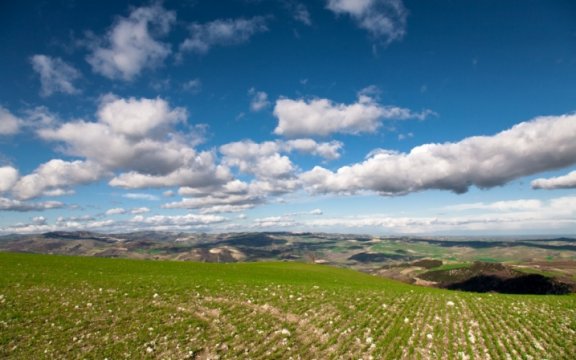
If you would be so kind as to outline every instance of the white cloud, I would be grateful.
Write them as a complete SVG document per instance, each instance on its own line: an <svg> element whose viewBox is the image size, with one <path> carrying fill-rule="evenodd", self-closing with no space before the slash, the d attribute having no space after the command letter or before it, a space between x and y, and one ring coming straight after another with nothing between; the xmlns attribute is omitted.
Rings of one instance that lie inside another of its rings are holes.
<svg viewBox="0 0 576 360"><path fill-rule="evenodd" d="M150 212L150 209L146 207L141 207L139 208L135 208L130 211L131 214L138 215Z"/></svg>
<svg viewBox="0 0 576 360"><path fill-rule="evenodd" d="M25 118L24 125L25 125L34 129L43 128L47 127L52 126L57 123L57 119L56 115L49 111L47 107L43 106L37 106L37 107L25 110Z"/></svg>
<svg viewBox="0 0 576 360"><path fill-rule="evenodd" d="M105 214L109 216L112 215L118 215L125 214L128 212L123 208L113 208L106 211Z"/></svg>
<svg viewBox="0 0 576 360"><path fill-rule="evenodd" d="M187 214L185 215L174 215L176 216L159 215L147 217L140 215L135 216L132 220L132 222L145 224L152 226L187 226L208 225L222 223L228 220L224 217L216 215Z"/></svg>
<svg viewBox="0 0 576 360"><path fill-rule="evenodd" d="M217 165L214 151L197 152L193 147L201 141L199 132L203 130L205 126L187 127L192 130L187 134L176 130L176 124L184 123L186 119L186 111L181 108L171 108L163 99L119 99L112 96L104 96L98 111L96 122L76 121L53 127L49 126L38 129L38 133L41 138L65 143L59 148L69 155L86 158L86 162L99 165L111 178L108 185L129 189L157 188L174 186L196 188L204 188L223 185L232 179L230 171L226 165ZM147 196L146 199L159 200L157 196Z"/></svg>
<svg viewBox="0 0 576 360"><path fill-rule="evenodd" d="M296 139L284 142L282 147L289 152L294 150L298 152L310 154L321 157L327 160L334 160L340 158L340 151L343 145L340 141L335 141L325 142L319 143L314 140L310 139Z"/></svg>
<svg viewBox="0 0 576 360"><path fill-rule="evenodd" d="M188 81L183 84L182 87L184 90L189 91L195 94L200 92L200 91L202 88L202 82L198 79L195 79Z"/></svg>
<svg viewBox="0 0 576 360"><path fill-rule="evenodd" d="M108 125L114 133L123 135L133 138L152 137L166 134L169 127L186 120L187 116L186 110L182 108L177 108L171 109L167 102L159 98L153 99L139 99L131 98L127 99L105 98L98 111L98 117L101 123Z"/></svg>
<svg viewBox="0 0 576 360"><path fill-rule="evenodd" d="M300 176L310 190L322 193L352 193L364 190L374 191L384 195L402 194L429 189L449 190L459 193L467 191L470 186L486 188L502 185L514 179L544 171L570 166L576 163L576 115L540 117L517 125L493 136L479 136L467 138L457 143L427 144L414 148L408 153L401 153L386 151L375 152L364 162L342 167L334 172L318 166Z"/></svg>
<svg viewBox="0 0 576 360"><path fill-rule="evenodd" d="M168 11L157 4L147 7L142 7L134 9L129 16L118 19L112 28L108 31L102 44L94 47L92 53L86 58L94 71L111 79L131 80L145 69L149 69L161 65L164 60L171 52L170 46L157 40L156 38L167 34L176 19L174 11Z"/></svg>
<svg viewBox="0 0 576 360"><path fill-rule="evenodd" d="M18 170L13 167L9 166L0 166L0 193L6 192L13 188L13 186L17 183L19 176Z"/></svg>
<svg viewBox="0 0 576 360"><path fill-rule="evenodd" d="M524 232L535 232L564 233L576 226L576 196L552 199L545 202L536 203L529 199L508 201L508 210L503 209L496 203L479 205L471 204L476 209L485 211L478 214L463 216L457 216L450 214L444 214L440 217L430 216L411 216L397 217L378 214L314 219L305 221L305 225L312 228L345 231L350 228L379 233L388 232L404 234L413 233L469 233L475 231L485 233L509 232L513 233ZM446 210L453 210L460 211L464 209L455 208ZM520 204L529 204L526 207Z"/></svg>
<svg viewBox="0 0 576 360"><path fill-rule="evenodd" d="M263 179L273 179L288 178L294 175L297 169L288 157L281 154L295 151L306 154L320 156L328 160L336 159L340 156L339 151L342 147L342 143L335 141L319 143L311 139L297 139L288 141L269 141L257 143L250 140L246 140L225 144L220 147L220 153L224 156L221 163L226 166L238 168L240 172L254 175L258 178Z"/></svg>
<svg viewBox="0 0 576 360"><path fill-rule="evenodd" d="M544 178L540 178L532 181L532 188L537 189L571 189L576 188L576 171L572 171L566 175L557 177L549 178L548 179Z"/></svg>
<svg viewBox="0 0 576 360"><path fill-rule="evenodd" d="M320 209L315 209L311 211L308 213L311 215L323 215L323 211Z"/></svg>
<svg viewBox="0 0 576 360"><path fill-rule="evenodd" d="M298 3L293 5L291 11L292 9L294 19L304 24L309 26L312 25L312 22L310 14L307 8L304 4L300 3Z"/></svg>
<svg viewBox="0 0 576 360"><path fill-rule="evenodd" d="M81 76L79 71L73 67L69 65L59 58L54 58L44 55L33 55L30 59L34 70L39 74L41 83L41 96L49 96L56 92L60 92L68 94L76 94L80 91L72 84Z"/></svg>
<svg viewBox="0 0 576 360"><path fill-rule="evenodd" d="M246 210L265 201L263 194L254 189L248 184L239 180L233 180L223 185L216 185L204 188L197 188L183 187L179 189L179 194L185 197L181 201L173 202L163 205L163 208L174 208L201 209L205 213L234 212Z"/></svg>
<svg viewBox="0 0 576 360"><path fill-rule="evenodd" d="M15 116L8 110L0 105L0 135L12 135L18 133L22 124L22 120Z"/></svg>
<svg viewBox="0 0 576 360"><path fill-rule="evenodd" d="M63 203L55 201L39 202L32 203L28 202L24 202L19 200L11 199L0 197L0 211L14 211L19 212L40 211L61 208L66 207Z"/></svg>
<svg viewBox="0 0 576 360"><path fill-rule="evenodd" d="M257 228L293 228L299 224L291 218L282 216L277 216L273 217L258 218L253 220L252 227Z"/></svg>
<svg viewBox="0 0 576 360"><path fill-rule="evenodd" d="M249 95L252 96L250 104L250 107L251 111L256 112L260 111L264 109L270 105L270 101L268 100L268 96L266 92L257 91L253 88L251 88L248 92Z"/></svg>
<svg viewBox="0 0 576 360"><path fill-rule="evenodd" d="M542 201L534 199L524 199L522 200L516 200L500 201L489 203L482 203L484 202L453 205L444 207L443 209L451 211L481 210L509 211L523 211L540 209L543 206Z"/></svg>
<svg viewBox="0 0 576 360"><path fill-rule="evenodd" d="M190 159L184 166L164 175L157 175L142 173L134 171L121 174L112 179L109 183L112 186L120 187L128 189L149 188L156 188L172 186L204 187L225 182L231 178L229 170L225 167L215 165L213 154L209 152L203 152L194 158Z"/></svg>
<svg viewBox="0 0 576 360"><path fill-rule="evenodd" d="M14 196L19 199L29 199L44 195L56 194L60 195L70 187L82 184L86 184L100 180L106 173L102 167L96 163L88 161L74 161L70 162L59 159L53 159L41 165L30 174L22 177L18 181L11 190Z"/></svg>
<svg viewBox="0 0 576 360"><path fill-rule="evenodd" d="M428 110L419 113L415 113L408 109L392 106L382 106L365 91L359 93L357 102L349 105L334 103L327 99L318 99L306 100L302 99L294 100L285 98L277 100L274 109L274 114L278 119L278 125L274 131L275 134L291 137L302 136L327 136L334 133L341 133L354 134L375 132L381 125L382 120L391 119L400 120L416 118L423 119L433 113Z"/></svg>
<svg viewBox="0 0 576 360"><path fill-rule="evenodd" d="M122 197L133 200L139 200L154 201L158 201L159 197L155 195L151 194L141 193L126 193L128 194L123 194Z"/></svg>
<svg viewBox="0 0 576 360"><path fill-rule="evenodd" d="M201 54L206 53L214 46L223 46L236 45L247 42L252 36L260 32L264 32L268 30L265 18L257 16L249 19L235 19L217 20L204 24L200 24L194 23L189 26L190 37L185 40L180 46L180 51L190 51Z"/></svg>
<svg viewBox="0 0 576 360"><path fill-rule="evenodd" d="M0 232L24 234L41 233L52 231L65 231L88 230L95 230L106 231L115 230L127 230L119 226L115 221L110 219L99 221L93 221L93 219L78 218L78 217L65 218L59 217L56 224L40 223L33 222L29 224L24 224L20 223L9 226L8 227L0 228Z"/></svg>
<svg viewBox="0 0 576 360"><path fill-rule="evenodd" d="M163 208L175 208L200 209L200 213L210 213L233 212L243 211L254 207L267 201L270 196L279 195L294 191L299 188L299 182L295 179L264 179L262 180L254 180L249 183L238 180L234 180L222 185L218 185L202 188L195 188L183 187L179 189L179 195L185 197L180 201L173 202L163 205Z"/></svg>
<svg viewBox="0 0 576 360"><path fill-rule="evenodd" d="M226 144L221 146L220 151L224 156L222 163L227 166L236 167L243 173L253 174L259 178L283 178L290 177L296 169L288 157L279 154L280 148L279 143L268 141L270 142L257 143L247 140Z"/></svg>
<svg viewBox="0 0 576 360"><path fill-rule="evenodd" d="M69 155L83 157L109 171L122 171L109 182L110 185L131 189L153 187L178 186L203 186L207 184L225 182L229 179L230 175L226 168L215 164L215 158L212 152L197 152L191 146L198 142L197 134L188 135L177 131L174 125L185 121L186 111L181 108L171 108L163 99L119 99L108 96L103 99L97 114L98 122L79 121L66 123L56 128L45 128L37 131L42 139L64 142L63 150Z"/></svg>
<svg viewBox="0 0 576 360"><path fill-rule="evenodd" d="M406 33L407 11L402 0L327 0L327 8L336 14L345 14L351 16L359 27L368 31L374 39L380 40L387 44L402 39Z"/></svg>
<svg viewBox="0 0 576 360"><path fill-rule="evenodd" d="M76 192L72 189L54 188L56 189L51 189L45 190L41 193L45 196L52 197L64 196L67 195L71 195L75 193Z"/></svg>
<svg viewBox="0 0 576 360"><path fill-rule="evenodd" d="M46 225L47 223L47 219L43 216L37 216L32 218L32 223L36 225Z"/></svg>

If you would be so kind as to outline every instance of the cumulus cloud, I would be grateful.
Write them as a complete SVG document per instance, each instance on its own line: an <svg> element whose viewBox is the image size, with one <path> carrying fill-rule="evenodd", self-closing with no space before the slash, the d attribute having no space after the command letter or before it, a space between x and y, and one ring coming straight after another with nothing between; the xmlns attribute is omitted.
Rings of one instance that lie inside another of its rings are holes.
<svg viewBox="0 0 576 360"><path fill-rule="evenodd" d="M0 211L13 211L20 212L41 211L45 210L61 208L66 207L63 203L55 201L39 202L24 202L19 200L0 197Z"/></svg>
<svg viewBox="0 0 576 360"><path fill-rule="evenodd" d="M131 214L137 215L146 213L150 212L150 209L146 207L141 207L139 208L135 208L130 211Z"/></svg>
<svg viewBox="0 0 576 360"><path fill-rule="evenodd" d="M566 175L550 178L541 178L534 180L531 184L533 189L571 189L576 188L576 171L572 171Z"/></svg>
<svg viewBox="0 0 576 360"><path fill-rule="evenodd" d="M0 193L6 192L13 188L13 187L17 182L19 177L19 173L17 169L13 167L9 166L0 166Z"/></svg>
<svg viewBox="0 0 576 360"><path fill-rule="evenodd" d="M396 195L430 189L449 190L458 193L466 192L470 186L488 188L502 185L514 179L544 171L565 167L576 163L576 115L541 117L516 125L510 129L491 136L478 136L467 138L457 143L429 144L416 147L408 153L385 151L373 152L371 156L363 162L343 167L334 172L318 166L300 176L310 190L322 193L352 193L364 190L369 190L385 195Z"/></svg>
<svg viewBox="0 0 576 360"><path fill-rule="evenodd" d="M112 215L116 215L125 214L128 212L123 208L113 208L106 211L105 214L109 216Z"/></svg>
<svg viewBox="0 0 576 360"><path fill-rule="evenodd" d="M229 171L226 167L215 164L213 154L209 152L203 152L190 159L182 167L164 175L157 175L144 173L133 171L121 174L113 178L109 183L112 186L121 187L127 189L150 188L156 188L172 186L205 187L210 185L223 183L230 179L231 175Z"/></svg>
<svg viewBox="0 0 576 360"><path fill-rule="evenodd" d="M336 159L340 156L339 152L343 144L336 141L319 143L311 139L297 139L288 141L270 141L259 143L254 142L250 140L246 140L225 144L220 147L220 152L223 156L222 163L227 166L232 167L237 167L241 172L255 175L257 177L263 179L274 179L291 177L295 173L296 168L289 158L282 153L289 153L293 151L322 157L328 160Z"/></svg>
<svg viewBox="0 0 576 360"><path fill-rule="evenodd" d="M96 181L104 177L110 178L109 185L126 189L135 189L173 187L197 190L200 194L208 196L222 189L226 190L225 185L234 179L227 164L218 164L215 151L197 152L193 147L198 143L197 134L189 134L179 131L175 125L186 127L186 111L181 108L171 108L163 99L119 99L112 96L104 96L96 115L97 119L91 122L82 120L40 128L37 132L42 139L61 143L59 149L69 155L86 159L73 164L78 167L89 165L93 167L92 177L85 171L79 171L74 179L72 169L68 171L53 172L53 176L49 176L44 168L26 177L14 191L20 198L30 198L36 196L53 194L57 191L69 191L68 187L76 184ZM228 205L238 206L219 200L212 200L208 197L204 200L195 200L191 203L186 199L169 207L200 208L205 203L210 209L201 211L218 212L232 209ZM127 193L122 197L139 200L159 200L159 196L143 193ZM57 165L64 166L63 163L50 162L51 167ZM257 202L250 194L250 204ZM217 205L220 210L214 210Z"/></svg>
<svg viewBox="0 0 576 360"><path fill-rule="evenodd" d="M261 91L257 91L253 88L251 88L248 92L248 93L251 97L250 107L251 111L256 112L260 111L264 109L270 105L270 100L269 102L267 93Z"/></svg>
<svg viewBox="0 0 576 360"><path fill-rule="evenodd" d="M0 135L12 135L18 133L22 124L22 120L17 117L4 107L0 106Z"/></svg>
<svg viewBox="0 0 576 360"><path fill-rule="evenodd" d="M281 143L282 148L289 152L293 151L297 151L297 152L319 156L327 160L334 160L340 158L340 151L344 145L338 141L323 142L319 143L312 139L294 139L296 140L291 140Z"/></svg>
<svg viewBox="0 0 576 360"><path fill-rule="evenodd" d="M284 98L276 101L274 114L278 119L278 124L274 131L275 134L291 137L304 136L326 136L336 133L358 134L375 132L380 127L383 120L423 119L433 113L428 110L418 113L405 108L393 106L384 106L378 103L368 92L363 91L359 93L357 102L348 105L335 103L328 99L314 99L310 100L300 99L296 100Z"/></svg>
<svg viewBox="0 0 576 360"><path fill-rule="evenodd" d="M132 80L145 69L149 69L161 65L164 60L171 52L170 45L159 41L158 38L168 33L176 18L175 12L166 10L161 6L157 4L147 7L136 8L126 17L119 18L100 43L93 47L92 52L87 58L88 63L92 66L93 71L111 79Z"/></svg>
<svg viewBox="0 0 576 360"><path fill-rule="evenodd" d="M338 15L344 14L352 17L358 26L363 29L368 31L373 38L388 44L402 39L406 32L406 27L408 11L401 0L327 0L327 8Z"/></svg>
<svg viewBox="0 0 576 360"><path fill-rule="evenodd" d="M220 151L224 156L222 161L226 166L236 167L242 172L255 175L260 178L279 178L291 176L295 170L294 166L288 157L279 154L279 147L277 143L271 142L256 143L248 140L221 145Z"/></svg>
<svg viewBox="0 0 576 360"><path fill-rule="evenodd" d="M81 184L85 184L97 181L107 174L101 166L96 163L88 161L74 161L70 162L59 159L53 159L41 165L30 174L22 177L18 181L12 188L12 192L16 198L25 200L44 195L56 194L60 194L68 188Z"/></svg>
<svg viewBox="0 0 576 360"><path fill-rule="evenodd" d="M184 198L180 201L173 202L163 205L164 208L173 208L202 209L202 212L207 213L232 212L247 210L264 201L263 194L258 191L249 184L239 180L233 180L219 186L215 185L203 188L181 187L178 192Z"/></svg>
<svg viewBox="0 0 576 360"><path fill-rule="evenodd" d="M131 189L153 187L176 186L202 186L207 183L228 181L229 175L225 169L214 164L214 155L210 152L198 152L188 144L193 140L175 130L175 125L186 121L186 111L182 108L171 108L163 99L120 99L106 96L98 109L96 122L79 121L66 123L59 127L42 129L37 132L42 139L64 143L64 151L70 155L82 157L110 171L123 171L110 180L110 185Z"/></svg>
<svg viewBox="0 0 576 360"><path fill-rule="evenodd" d="M43 96L49 96L56 92L60 92L68 94L75 94L80 91L73 84L80 76L80 72L76 69L59 58L54 58L44 55L35 55L30 58L34 71L35 71L39 74L41 83L41 90L40 94Z"/></svg>
<svg viewBox="0 0 576 360"><path fill-rule="evenodd" d="M320 209L314 209L309 212L310 215L323 215L323 211Z"/></svg>
<svg viewBox="0 0 576 360"><path fill-rule="evenodd" d="M155 135L164 135L169 127L180 122L184 122L187 117L186 109L180 108L171 109L167 102L159 98L153 99L137 99L133 98L125 99L112 98L105 98L98 112L98 117L101 123L108 125L114 133L124 135L131 138L155 137Z"/></svg>
<svg viewBox="0 0 576 360"><path fill-rule="evenodd" d="M294 178L286 179L259 179L253 180L249 183L235 179L228 182L222 185L216 185L200 188L181 187L178 192L184 198L179 201L173 202L163 205L164 208L174 208L197 209L202 213L213 213L236 212L250 209L260 204L267 202L270 196L276 196L295 191L300 187L298 180Z"/></svg>
<svg viewBox="0 0 576 360"><path fill-rule="evenodd" d="M213 46L226 46L242 44L246 42L254 35L258 33L267 31L266 18L258 16L248 19L235 19L217 20L203 24L194 23L189 26L190 37L185 40L180 46L180 51L189 51L201 54L207 53Z"/></svg>

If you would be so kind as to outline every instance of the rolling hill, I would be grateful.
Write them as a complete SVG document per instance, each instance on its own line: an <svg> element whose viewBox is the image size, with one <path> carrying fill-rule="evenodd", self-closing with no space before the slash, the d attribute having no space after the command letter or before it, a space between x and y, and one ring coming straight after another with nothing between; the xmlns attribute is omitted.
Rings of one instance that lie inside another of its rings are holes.
<svg viewBox="0 0 576 360"><path fill-rule="evenodd" d="M477 294L413 286L349 270L326 266L289 262L230 263L226 264L115 259L0 253L0 357L19 359L65 358L71 359L96 358L248 359L327 359L331 358L384 359L571 359L576 352L576 295L552 296Z"/></svg>

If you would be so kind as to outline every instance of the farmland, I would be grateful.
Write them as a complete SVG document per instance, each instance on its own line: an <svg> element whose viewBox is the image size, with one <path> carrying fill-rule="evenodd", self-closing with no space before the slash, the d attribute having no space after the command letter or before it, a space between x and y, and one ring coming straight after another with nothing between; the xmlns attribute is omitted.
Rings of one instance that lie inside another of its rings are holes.
<svg viewBox="0 0 576 360"><path fill-rule="evenodd" d="M466 293L414 286L353 271L326 266L289 262L232 263L226 264L93 258L0 253L0 357L20 359L65 358L200 358L285 358L322 359L333 358L416 359L569 359L576 351L576 296L545 296Z"/></svg>

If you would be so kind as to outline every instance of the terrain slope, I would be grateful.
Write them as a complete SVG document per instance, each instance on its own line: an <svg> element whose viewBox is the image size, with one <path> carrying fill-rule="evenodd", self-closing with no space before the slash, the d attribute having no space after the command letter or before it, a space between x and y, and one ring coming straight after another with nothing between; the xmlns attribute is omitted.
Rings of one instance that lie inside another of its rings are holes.
<svg viewBox="0 0 576 360"><path fill-rule="evenodd" d="M51 255L0 253L0 358L22 359L145 358L299 359L361 358L388 359L572 359L576 351L576 295L555 296L479 294L413 286L354 271L325 266L289 262L231 263L227 264L72 257Z"/></svg>

